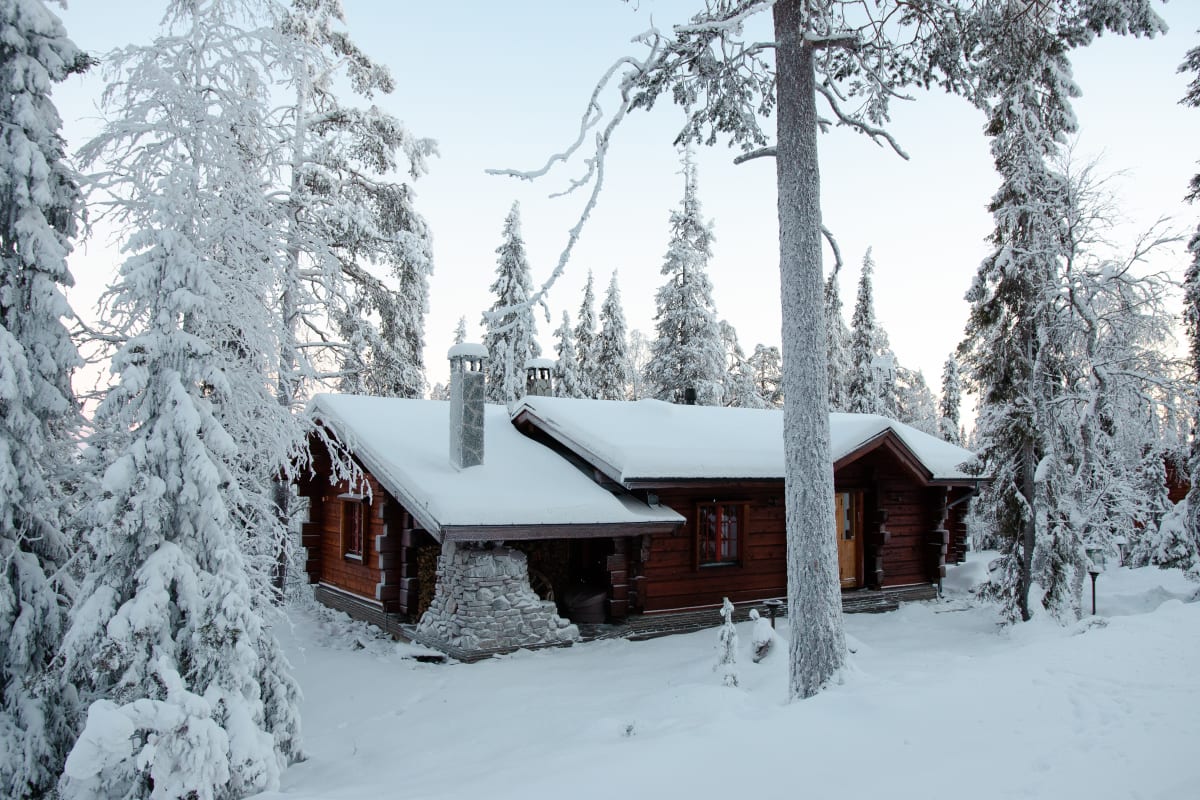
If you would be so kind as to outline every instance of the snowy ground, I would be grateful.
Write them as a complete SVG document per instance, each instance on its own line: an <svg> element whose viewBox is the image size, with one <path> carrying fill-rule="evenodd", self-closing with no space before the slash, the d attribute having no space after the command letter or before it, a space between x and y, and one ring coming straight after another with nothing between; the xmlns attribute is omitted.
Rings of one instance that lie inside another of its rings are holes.
<svg viewBox="0 0 1200 800"><path fill-rule="evenodd" d="M884 796L894 798L1200 798L1200 603L1192 602L1198 588L1175 571L1116 569L1099 577L1099 618L1065 629L1043 620L998 632L993 609L973 605L965 589L981 575L981 560L953 570L944 600L906 605L894 613L846 617L853 655L843 683L809 701L786 704L785 642L761 664L750 663L750 623L740 625L739 688L725 688L714 670L717 630L638 643L606 641L467 664L429 665L406 658L412 649L373 637L369 630L326 612L298 607L283 638L306 696L303 712L308 759L285 772L281 791L261 796L294 800L465 798L819 798Z"/></svg>

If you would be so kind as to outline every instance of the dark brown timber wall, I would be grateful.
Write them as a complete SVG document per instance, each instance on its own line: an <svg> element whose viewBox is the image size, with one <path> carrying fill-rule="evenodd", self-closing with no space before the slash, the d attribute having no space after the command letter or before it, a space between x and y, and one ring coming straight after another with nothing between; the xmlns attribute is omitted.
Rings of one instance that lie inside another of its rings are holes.
<svg viewBox="0 0 1200 800"><path fill-rule="evenodd" d="M785 523L782 482L763 484L729 482L700 488L663 489L658 492L660 502L684 516L687 522L673 535L653 536L647 546L634 550L638 611L650 612L719 604L724 596L736 603L786 595L786 556ZM697 503L713 502L748 503L748 518L744 524L739 564L699 567L696 534Z"/></svg>
<svg viewBox="0 0 1200 800"><path fill-rule="evenodd" d="M421 610L420 564L422 551L438 549L436 543L424 530L416 527L413 517L364 469L370 499L362 502L365 525L362 559L345 554L342 536L343 495L351 493L351 487L346 482L330 483L328 467L318 461L315 465L317 476L302 484L300 489L310 500L309 521L302 526L302 543L307 551L306 568L310 582L327 585L379 604L386 612L414 619ZM356 493L368 494L360 489Z"/></svg>

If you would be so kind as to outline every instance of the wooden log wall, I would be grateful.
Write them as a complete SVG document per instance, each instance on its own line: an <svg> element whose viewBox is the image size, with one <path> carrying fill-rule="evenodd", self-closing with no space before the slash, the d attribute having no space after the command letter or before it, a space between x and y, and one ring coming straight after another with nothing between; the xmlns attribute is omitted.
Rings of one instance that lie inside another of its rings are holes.
<svg viewBox="0 0 1200 800"><path fill-rule="evenodd" d="M939 577L931 553L940 523L941 504L931 511L930 492L945 492L944 488L931 489L916 482L910 471L885 450L880 449L866 455L837 472L834 483L839 491L864 490L866 507L865 541L868 584L874 589L937 581Z"/></svg>
<svg viewBox="0 0 1200 800"><path fill-rule="evenodd" d="M637 599L642 611L651 612L705 605L719 605L725 596L736 603L786 595L786 549L784 504L782 481L771 487L731 483L719 488L663 489L658 492L660 502L684 516L687 521L675 534L652 537L648 550L639 554ZM741 559L739 564L701 567L696 564L696 503L719 501L748 503L748 518L742 526Z"/></svg>
<svg viewBox="0 0 1200 800"><path fill-rule="evenodd" d="M362 502L365 525L362 559L344 555L341 532L343 500L340 496L352 492L347 482L324 484L318 479L310 480L301 487L310 499L309 520L302 525L302 544L307 550L306 569L310 583L324 584L378 604L385 612L415 619L420 609L422 595L418 551L436 545L430 535L417 526L412 516L369 473L365 473L371 500Z"/></svg>

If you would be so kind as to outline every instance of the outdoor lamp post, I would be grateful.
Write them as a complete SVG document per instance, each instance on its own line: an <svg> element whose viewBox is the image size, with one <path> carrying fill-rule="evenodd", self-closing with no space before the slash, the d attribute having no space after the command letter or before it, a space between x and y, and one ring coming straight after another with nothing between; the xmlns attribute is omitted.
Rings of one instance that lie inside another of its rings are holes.
<svg viewBox="0 0 1200 800"><path fill-rule="evenodd" d="M1104 571L1106 561L1105 548L1098 546L1087 547L1086 552L1089 562L1088 571L1091 577L1092 589L1092 614L1096 615L1096 581L1099 574Z"/></svg>
<svg viewBox="0 0 1200 800"><path fill-rule="evenodd" d="M778 611L783 607L783 601L778 599L772 599L764 601L764 605L768 610L768 615L772 629L774 629L776 625L776 618Z"/></svg>

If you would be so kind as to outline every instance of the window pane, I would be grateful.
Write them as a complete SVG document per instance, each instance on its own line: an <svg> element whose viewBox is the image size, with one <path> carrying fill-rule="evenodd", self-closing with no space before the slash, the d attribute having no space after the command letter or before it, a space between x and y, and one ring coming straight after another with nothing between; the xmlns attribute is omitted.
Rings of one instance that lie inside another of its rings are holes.
<svg viewBox="0 0 1200 800"><path fill-rule="evenodd" d="M342 503L342 536L343 546L347 554L357 555L361 556L363 551L363 504L358 501L347 501Z"/></svg>
<svg viewBox="0 0 1200 800"><path fill-rule="evenodd" d="M738 505L727 505L722 507L721 561L736 561L738 546Z"/></svg>
<svg viewBox="0 0 1200 800"><path fill-rule="evenodd" d="M717 559L717 517L714 507L704 506L699 509L700 553L701 563L711 563Z"/></svg>

